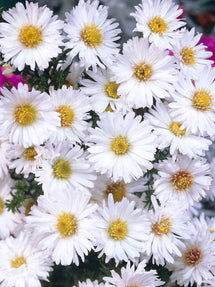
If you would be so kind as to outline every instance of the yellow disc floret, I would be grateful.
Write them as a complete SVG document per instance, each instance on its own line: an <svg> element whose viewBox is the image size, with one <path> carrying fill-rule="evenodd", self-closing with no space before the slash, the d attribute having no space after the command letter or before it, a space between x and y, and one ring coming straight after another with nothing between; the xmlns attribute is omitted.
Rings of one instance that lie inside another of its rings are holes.
<svg viewBox="0 0 215 287"><path fill-rule="evenodd" d="M182 60L182 62L186 65L190 66L194 66L196 63L196 51L193 47L187 46L189 47L183 47L180 53Z"/></svg>
<svg viewBox="0 0 215 287"><path fill-rule="evenodd" d="M0 214L2 214L4 210L4 202L2 198L0 196Z"/></svg>
<svg viewBox="0 0 215 287"><path fill-rule="evenodd" d="M71 166L70 166L69 162L63 159L59 159L61 158L57 159L54 163L52 167L53 169L53 174L55 178L60 179L68 179L70 176L72 172Z"/></svg>
<svg viewBox="0 0 215 287"><path fill-rule="evenodd" d="M109 223L108 232L108 236L117 241L125 238L127 233L127 226L126 222L128 221L121 221L120 218L117 218L114 222L110 221Z"/></svg>
<svg viewBox="0 0 215 287"><path fill-rule="evenodd" d="M60 113L61 125L61 127L66 127L68 128L72 126L74 122L75 116L74 109L69 105L63 105L59 106L56 110L56 112Z"/></svg>
<svg viewBox="0 0 215 287"><path fill-rule="evenodd" d="M126 184L122 181L117 181L119 182L115 182L108 184L107 185L105 192L107 196L107 198L110 193L113 195L114 202L118 202L122 200L126 195Z"/></svg>
<svg viewBox="0 0 215 287"><path fill-rule="evenodd" d="M186 132L186 129L181 130L180 127L181 127L181 123L175 122L171 122L171 124L169 126L169 130L176 136L184 136Z"/></svg>
<svg viewBox="0 0 215 287"><path fill-rule="evenodd" d="M11 263L10 261L12 267L15 268L19 268L21 266L26 263L26 261L24 257L22 256L16 256L12 261L11 259Z"/></svg>
<svg viewBox="0 0 215 287"><path fill-rule="evenodd" d="M166 218L152 225L152 229L154 233L158 236L162 236L163 234L167 234L166 235L170 233L171 227L171 222L169 218Z"/></svg>
<svg viewBox="0 0 215 287"><path fill-rule="evenodd" d="M182 257L185 264L185 265L190 266L195 266L199 264L201 262L202 258L202 254L201 250L197 247L196 246L192 246L183 253Z"/></svg>
<svg viewBox="0 0 215 287"><path fill-rule="evenodd" d="M126 137L119 136L114 139L112 140L111 141L110 147L113 152L117 155L123 155L127 153L129 149L129 143Z"/></svg>
<svg viewBox="0 0 215 287"><path fill-rule="evenodd" d="M84 27L81 32L81 38L85 45L91 48L95 48L102 44L104 39L102 37L102 32L101 34L102 29L98 29L98 25L92 24L88 26L86 26Z"/></svg>
<svg viewBox="0 0 215 287"><path fill-rule="evenodd" d="M38 118L37 111L31 104L23 104L16 106L16 107L14 111L14 118L15 122L21 126L26 126L31 125L36 122L37 118Z"/></svg>
<svg viewBox="0 0 215 287"><path fill-rule="evenodd" d="M184 191L191 188L193 184L193 175L189 172L185 170L179 170L179 171L172 175L171 180L170 180L173 185L175 190L178 191Z"/></svg>
<svg viewBox="0 0 215 287"><path fill-rule="evenodd" d="M202 88L200 89L195 91L192 98L192 104L195 109L199 111L205 112L211 110L212 104L213 106L213 101L214 97L215 96L211 95L210 90L209 90Z"/></svg>
<svg viewBox="0 0 215 287"><path fill-rule="evenodd" d="M24 150L24 158L29 161L34 161L36 156L37 156L37 152L33 146L29 147Z"/></svg>
<svg viewBox="0 0 215 287"><path fill-rule="evenodd" d="M78 227L78 222L76 218L73 214L64 212L62 212L62 213L58 215L57 222L56 226L60 234L60 237L68 237L77 233Z"/></svg>
<svg viewBox="0 0 215 287"><path fill-rule="evenodd" d="M26 48L34 48L41 44L43 38L41 28L39 28L34 25L30 24L25 24L21 29L19 33L19 40L22 45Z"/></svg>
<svg viewBox="0 0 215 287"><path fill-rule="evenodd" d="M120 94L119 96L117 92L119 85L120 84L117 84L114 80L113 82L109 82L105 87L105 92L107 96L111 98L116 99L120 98Z"/></svg>
<svg viewBox="0 0 215 287"><path fill-rule="evenodd" d="M152 18L151 18L148 23L148 26L151 31L152 32L157 34L158 33L161 37L165 31L166 32L169 28L168 23L160 16L156 16Z"/></svg>
<svg viewBox="0 0 215 287"><path fill-rule="evenodd" d="M134 68L134 74L136 78L140 81L145 81L145 82L149 80L152 77L153 73L152 67L148 64L144 63L143 63L136 65Z"/></svg>

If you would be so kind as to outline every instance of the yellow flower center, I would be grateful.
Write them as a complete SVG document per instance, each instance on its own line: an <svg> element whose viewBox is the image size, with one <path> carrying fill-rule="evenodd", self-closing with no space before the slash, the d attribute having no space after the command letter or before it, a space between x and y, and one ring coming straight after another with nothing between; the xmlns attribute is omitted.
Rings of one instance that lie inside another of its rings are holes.
<svg viewBox="0 0 215 287"><path fill-rule="evenodd" d="M194 246L190 248L185 251L182 256L183 258L183 262L184 260L185 265L191 266L195 266L199 264L201 262L202 258L202 253L200 249Z"/></svg>
<svg viewBox="0 0 215 287"><path fill-rule="evenodd" d="M192 99L192 104L195 109L199 111L205 112L210 110L213 104L213 102L214 96L210 94L210 91L203 88L200 89L194 92Z"/></svg>
<svg viewBox="0 0 215 287"><path fill-rule="evenodd" d="M117 241L118 240L124 239L127 233L127 226L126 222L128 221L121 221L120 218L117 218L114 222L110 221L109 223L108 232L108 236Z"/></svg>
<svg viewBox="0 0 215 287"><path fill-rule="evenodd" d="M26 148L24 151L24 158L29 161L33 161L35 160L35 156L37 156L37 153L34 147L33 146Z"/></svg>
<svg viewBox="0 0 215 287"><path fill-rule="evenodd" d="M120 182L111 183L107 185L105 192L107 196L107 198L110 193L113 195L114 202L118 202L122 200L126 195L126 184L122 181L118 181Z"/></svg>
<svg viewBox="0 0 215 287"><path fill-rule="evenodd" d="M15 122L19 124L21 126L25 126L32 125L36 120L38 116L37 115L37 110L30 104L22 104L17 106L14 111L14 116Z"/></svg>
<svg viewBox="0 0 215 287"><path fill-rule="evenodd" d="M162 220L161 221L156 223L152 225L152 229L154 233L158 236L162 236L163 234L167 234L166 235L170 232L171 228L171 222L169 218L166 218Z"/></svg>
<svg viewBox="0 0 215 287"><path fill-rule="evenodd" d="M4 202L2 198L0 198L0 215L3 213L4 209Z"/></svg>
<svg viewBox="0 0 215 287"><path fill-rule="evenodd" d="M115 99L117 99L121 96L117 94L117 90L119 86L119 84L118 84L114 81L115 82L110 82L106 85L105 90L106 95L109 97Z"/></svg>
<svg viewBox="0 0 215 287"><path fill-rule="evenodd" d="M62 212L62 213L58 215L57 222L56 226L60 234L60 237L68 237L77 233L78 227L78 222L76 218L73 214L64 212Z"/></svg>
<svg viewBox="0 0 215 287"><path fill-rule="evenodd" d="M190 66L194 66L196 63L196 51L193 47L189 47L190 46L186 47L183 47L183 48L180 53L180 54L182 58L182 62L186 65Z"/></svg>
<svg viewBox="0 0 215 287"><path fill-rule="evenodd" d="M111 144L110 147L113 152L117 155L123 155L127 153L129 149L129 142L128 142L126 137L119 136L115 138L116 139L111 140Z"/></svg>
<svg viewBox="0 0 215 287"><path fill-rule="evenodd" d="M14 268L18 268L22 265L26 263L26 261L24 257L22 256L16 256L14 260L11 260L11 266Z"/></svg>
<svg viewBox="0 0 215 287"><path fill-rule="evenodd" d="M27 24L22 27L19 33L19 40L22 45L26 48L34 48L38 46L42 41L43 36L42 35L41 28L36 27L36 26L31 24Z"/></svg>
<svg viewBox="0 0 215 287"><path fill-rule="evenodd" d="M55 178L60 179L68 179L70 177L72 170L70 165L69 162L63 159L57 159L54 163L52 167L53 169L53 174Z"/></svg>
<svg viewBox="0 0 215 287"><path fill-rule="evenodd" d="M193 182L193 178L192 174L184 170L181 170L172 175L171 180L170 180L173 185L175 190L178 191L184 191L188 189L191 189Z"/></svg>
<svg viewBox="0 0 215 287"><path fill-rule="evenodd" d="M95 48L99 46L103 42L104 38L102 38L102 32L101 34L102 29L98 29L98 25L92 24L90 26L86 26L82 29L81 34L81 38L85 45L91 48Z"/></svg>
<svg viewBox="0 0 215 287"><path fill-rule="evenodd" d="M29 199L25 200L24 204L23 204L25 208L25 214L24 212L25 216L28 216L30 214L31 208L32 206L36 205L36 201L32 198L27 198Z"/></svg>
<svg viewBox="0 0 215 287"><path fill-rule="evenodd" d="M180 127L181 127L181 123L176 122L172 122L169 126L169 130L176 136L184 136L186 132L186 129L181 130Z"/></svg>
<svg viewBox="0 0 215 287"><path fill-rule="evenodd" d="M66 127L68 128L72 126L74 122L75 116L74 109L70 108L72 107L68 105L63 105L59 106L56 110L56 112L60 113L61 123L61 127Z"/></svg>
<svg viewBox="0 0 215 287"><path fill-rule="evenodd" d="M151 31L151 32L155 33L159 33L160 36L162 36L164 32L166 32L169 28L168 23L160 16L156 16L152 18L151 18L149 22L148 21L148 26Z"/></svg>
<svg viewBox="0 0 215 287"><path fill-rule="evenodd" d="M141 64L135 66L134 69L134 74L136 78L140 81L148 81L151 77L153 75L153 71L151 66L145 63L141 63Z"/></svg>

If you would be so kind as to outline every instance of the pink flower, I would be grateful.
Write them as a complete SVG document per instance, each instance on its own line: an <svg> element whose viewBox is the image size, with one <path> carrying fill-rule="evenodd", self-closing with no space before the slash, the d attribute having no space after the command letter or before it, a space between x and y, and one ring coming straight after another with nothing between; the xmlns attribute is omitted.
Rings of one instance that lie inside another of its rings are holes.
<svg viewBox="0 0 215 287"><path fill-rule="evenodd" d="M0 87L6 86L5 85L7 82L10 86L14 87L13 86L17 88L19 82L24 83L25 83L22 79L22 75L16 75L12 73L3 73L6 69L6 67L0 67Z"/></svg>

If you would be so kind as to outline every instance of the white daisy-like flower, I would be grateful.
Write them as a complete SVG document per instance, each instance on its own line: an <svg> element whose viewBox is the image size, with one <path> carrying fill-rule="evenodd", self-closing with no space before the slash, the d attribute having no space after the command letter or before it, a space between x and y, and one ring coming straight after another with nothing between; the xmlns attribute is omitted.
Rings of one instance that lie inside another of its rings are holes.
<svg viewBox="0 0 215 287"><path fill-rule="evenodd" d="M190 237L189 227L187 224L189 218L185 212L183 206L184 201L179 203L175 202L169 202L169 204L158 206L156 200L152 198L154 209L147 211L145 216L147 216L148 220L148 226L146 227L150 229L148 234L148 238L146 242L144 242L143 250L148 256L152 256L152 262L158 265L165 265L166 262L173 263L175 255L180 256L181 254L181 250L184 246L182 239Z"/></svg>
<svg viewBox="0 0 215 287"><path fill-rule="evenodd" d="M3 179L9 173L8 168L8 160L9 162L8 155L9 150L10 152L11 146L7 139L1 138L0 138L0 178Z"/></svg>
<svg viewBox="0 0 215 287"><path fill-rule="evenodd" d="M111 272L112 277L104 277L104 280L110 284L109 286L123 287L128 286L149 287L161 286L165 283L159 279L156 271L154 270L146 271L145 269L146 265L146 261L142 261L135 267L133 263L132 267L130 262L127 263L126 267L122 267L121 270L121 276L113 270Z"/></svg>
<svg viewBox="0 0 215 287"><path fill-rule="evenodd" d="M153 132L157 135L158 146L159 150L170 146L170 154L175 157L178 152L191 158L199 156L204 156L209 147L212 142L208 139L191 133L185 129L181 129L182 123L175 121L171 114L171 110L166 103L159 103L153 108L155 109L150 109L149 113L145 113L144 116L145 119L148 119L153 128Z"/></svg>
<svg viewBox="0 0 215 287"><path fill-rule="evenodd" d="M88 159L93 165L94 169L102 174L106 174L114 181L124 180L125 183L129 183L134 179L140 178L146 170L151 169L153 166L151 162L154 158L156 148L155 137L151 132L151 126L145 121L141 121L141 116L135 117L134 112L127 113L125 117L119 113L106 112L102 118L101 121L97 122L98 127L89 130L90 133L88 145L91 145L88 149L89 153Z"/></svg>
<svg viewBox="0 0 215 287"><path fill-rule="evenodd" d="M99 255L100 258L103 254L107 255L105 261L108 262L112 258L114 258L117 264L122 260L126 261L130 260L134 261L138 256L139 258L143 243L148 239L147 231L146 216L143 214L141 209L135 209L135 201L129 202L127 198L123 198L122 201L114 203L112 193L108 197L108 201L107 206L104 200L103 202L103 206L98 208L98 212L94 215L97 222L97 226L98 228L95 234L96 242L95 240L96 247L95 251L101 251Z"/></svg>
<svg viewBox="0 0 215 287"><path fill-rule="evenodd" d="M91 106L89 102L89 99L78 90L74 90L72 86L67 88L65 85L60 89L56 90L52 89L50 91L50 98L52 105L53 109L59 114L60 122L61 122L60 127L57 127L56 131L50 134L49 141L55 143L62 142L67 139L72 143L80 142L85 138L87 127L88 129L88 124L85 120L89 119L89 115L86 114L91 110Z"/></svg>
<svg viewBox="0 0 215 287"><path fill-rule="evenodd" d="M142 32L144 37L149 39L150 42L154 42L157 46L168 49L170 49L172 44L174 44L181 36L178 30L181 27L185 25L185 24L182 20L178 18L183 12L183 10L178 8L180 7L170 0L142 0L142 4L136 7L136 12L131 14L137 20L135 31Z"/></svg>
<svg viewBox="0 0 215 287"><path fill-rule="evenodd" d="M0 135L6 138L9 138L9 142L17 145L24 146L25 148L33 145L38 146L44 143L45 140L47 140L51 131L56 130L56 127L60 125L60 120L57 112L52 111L51 103L50 98L46 93L42 93L34 89L28 90L28 86L21 83L19 83L17 89L13 87L11 90L4 88L1 89L2 95L0 102L0 128L1 126Z"/></svg>
<svg viewBox="0 0 215 287"><path fill-rule="evenodd" d="M112 70L108 69L104 70L98 69L96 73L93 71L88 71L87 73L92 80L88 79L84 79L80 82L83 85L82 90L84 94L90 96L90 100L93 110L99 114L108 111L115 111L115 110L124 112L129 109L125 102L121 96L117 91L119 86L120 85L110 79L113 77Z"/></svg>
<svg viewBox="0 0 215 287"><path fill-rule="evenodd" d="M98 283L98 282L97 280L93 281L92 281L89 279L88 279L84 282L78 282L78 287L109 287L109 285L105 283ZM74 285L73 287L75 287Z"/></svg>
<svg viewBox="0 0 215 287"><path fill-rule="evenodd" d="M10 60L12 65L18 68L20 71L23 70L25 65L29 65L33 71L36 64L39 69L43 70L48 67L49 62L52 58L57 56L61 51L59 46L63 46L62 37L59 32L63 27L63 21L57 20L57 16L52 16L53 12L45 6L41 7L38 7L38 3L28 2L26 0L26 9L22 3L17 3L15 7L1 14L6 23L0 23L0 38L1 52L3 53L4 61L6 62Z"/></svg>
<svg viewBox="0 0 215 287"><path fill-rule="evenodd" d="M210 280L214 280L215 274L215 244L214 237L207 228L205 230L205 224L201 224L201 220L195 219L193 222L193 227L190 225L190 229L192 229L193 234L191 238L187 240L184 240L185 246L182 251L182 256L175 258L174 266L169 267L173 272L170 278L172 282L178 281L177 282L178 285L187 287L188 285L192 286L195 282L197 287L201 287L204 281Z"/></svg>
<svg viewBox="0 0 215 287"><path fill-rule="evenodd" d="M57 189L67 188L71 189L76 188L80 190L88 192L89 188L92 188L94 185L93 181L96 179L96 175L94 175L89 162L85 158L85 154L83 150L78 146L70 147L68 142L64 142L63 144L59 144L54 148L49 147L52 154L51 158L47 161L44 161L40 169L35 171L35 180L42 184L43 189L45 194L50 194L50 190Z"/></svg>
<svg viewBox="0 0 215 287"><path fill-rule="evenodd" d="M158 170L158 174L159 175L155 176L154 187L156 197L163 203L169 200L175 200L179 202L184 202L184 208L191 206L196 202L200 201L200 199L206 196L207 189L209 190L212 179L210 175L210 165L206 163L206 159L202 158L192 159L186 156L180 156L179 154L175 161L171 158L167 159L162 162L160 162L154 167Z"/></svg>
<svg viewBox="0 0 215 287"><path fill-rule="evenodd" d="M40 196L38 199L38 205L31 208L30 215L26 218L27 226L35 232L40 237L40 245L42 249L48 250L51 254L52 259L56 264L69 265L72 263L79 265L79 255L84 262L86 256L93 246L94 235L97 223L91 217L97 208L96 204L89 203L90 195L80 192L77 190L66 189L62 191L57 191L55 186L52 191L53 196Z"/></svg>
<svg viewBox="0 0 215 287"><path fill-rule="evenodd" d="M11 286L15 287L28 286L41 287L41 283L40 280L44 280L48 281L49 272L53 271L51 267L52 263L47 253L39 249L37 244L29 234L23 232L16 238L12 237L8 237L7 239L0 241L0 281L1 287L7 287Z"/></svg>
<svg viewBox="0 0 215 287"><path fill-rule="evenodd" d="M211 68L207 67L202 72L198 79L192 80L189 76L185 78L182 74L179 74L179 78L177 83L175 86L177 93L172 94L174 101L169 104L172 110L171 115L175 120L182 123L181 128L182 131L185 127L189 133L198 134L202 136L213 136L215 133L215 104L214 100L215 92L215 68Z"/></svg>
<svg viewBox="0 0 215 287"><path fill-rule="evenodd" d="M196 34L195 36L195 28L192 28L190 31L185 28L185 29L181 30L182 36L180 40L176 41L172 49L173 54L176 59L179 66L180 70L184 75L185 77L188 75L193 78L198 78L201 73L202 69L206 66L204 65L209 65L213 63L213 61L208 59L213 53L204 49L207 47L202 44L204 43L199 43L201 36L201 34Z"/></svg>
<svg viewBox="0 0 215 287"><path fill-rule="evenodd" d="M0 239L4 239L8 237L11 233L12 235L16 229L21 222L22 218L23 217L19 214L21 213L12 213L14 212L8 210L5 204L6 202L11 200L12 198L11 193L10 195L11 187L12 187L14 183L8 175L7 177L0 181Z"/></svg>
<svg viewBox="0 0 215 287"><path fill-rule="evenodd" d="M92 66L95 70L97 65L103 68L113 63L114 58L118 53L118 48L116 48L120 45L114 42L121 38L117 35L122 31L119 29L117 29L119 23L114 23L114 19L107 19L108 13L108 8L100 5L98 0L88 0L85 2L84 0L80 0L78 5L74 7L70 13L66 13L66 22L64 30L67 34L66 38L69 40L65 44L66 48L72 49L69 53L70 58L73 59L77 54L79 57L81 65L87 69Z"/></svg>
<svg viewBox="0 0 215 287"><path fill-rule="evenodd" d="M123 47L123 54L118 56L115 63L111 68L114 74L113 79L119 86L117 93L124 97L127 104L131 107L137 108L150 107L153 105L153 98L158 99L168 98L173 91L174 93L174 88L173 84L176 80L175 76L176 72L175 65L173 57L169 56L169 52L155 46L154 44L149 44L148 39L134 37L127 42Z"/></svg>

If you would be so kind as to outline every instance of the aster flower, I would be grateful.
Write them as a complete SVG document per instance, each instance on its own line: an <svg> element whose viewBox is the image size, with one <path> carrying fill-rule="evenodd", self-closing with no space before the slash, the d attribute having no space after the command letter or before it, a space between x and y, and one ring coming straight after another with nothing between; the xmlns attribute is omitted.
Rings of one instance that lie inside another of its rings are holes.
<svg viewBox="0 0 215 287"><path fill-rule="evenodd" d="M210 186L212 179L210 175L210 165L206 163L206 159L202 158L192 159L186 156L178 156L175 161L170 158L158 163L155 167L158 171L158 175L155 177L154 186L154 193L159 200L164 203L169 200L175 200L179 202L184 202L184 207L187 208L192 205L196 202L200 201L201 198L206 196L206 193Z"/></svg>
<svg viewBox="0 0 215 287"><path fill-rule="evenodd" d="M145 269L146 265L145 261L141 261L136 268L133 263L132 267L129 261L126 266L121 269L121 276L113 270L111 272L112 277L106 277L103 279L111 285L108 286L114 286L118 287L131 286L149 287L162 286L164 282L163 282L158 278L157 273L155 270L146 271Z"/></svg>
<svg viewBox="0 0 215 287"><path fill-rule="evenodd" d="M142 209L134 209L135 205L135 201L129 202L127 198L124 198L119 202L114 203L112 194L109 194L107 206L104 200L103 202L103 206L98 208L97 212L94 216L97 223L98 228L95 234L96 242L95 240L96 247L95 251L101 251L99 255L100 258L103 254L107 255L105 261L108 262L112 258L114 258L117 264L122 260L126 261L130 260L134 261L135 258L139 257L142 248L143 242L147 240L147 232L146 217L142 213Z"/></svg>
<svg viewBox="0 0 215 287"><path fill-rule="evenodd" d="M108 287L108 285L104 283L98 283L98 282L97 280L93 281L92 281L89 279L88 279L84 282L80 282L79 280L78 285L78 287ZM74 285L73 287L75 287Z"/></svg>
<svg viewBox="0 0 215 287"><path fill-rule="evenodd" d="M125 183L129 183L133 179L137 179L141 177L145 171L152 168L152 164L151 162L154 158L155 150L156 148L155 137L151 132L151 127L147 122L143 121L141 123L141 117L133 117L135 116L133 112L127 113L124 118L121 113L113 113L107 112L102 118L100 122L97 122L98 128L88 130L91 134L89 138L88 148L89 154L88 159L93 165L94 169L102 174L107 174L107 176L112 178L113 181L124 180Z"/></svg>
<svg viewBox="0 0 215 287"><path fill-rule="evenodd" d="M114 23L114 19L107 19L108 14L107 7L100 5L98 0L89 1L80 0L78 5L74 7L70 13L66 12L66 24L63 30L67 33L67 37L68 41L65 44L67 48L72 49L69 53L70 58L73 59L78 54L82 67L83 65L87 69L92 66L95 69L97 65L102 68L109 65L113 63L114 58L118 53L118 48L116 48L120 45L114 42L121 38L117 35L120 33L120 29L117 29L119 23Z"/></svg>
<svg viewBox="0 0 215 287"><path fill-rule="evenodd" d="M1 259L0 264L0 282L2 287L7 287L12 286L16 287L27 286L41 287L41 283L40 280L44 280L48 281L48 277L49 273L52 269L51 267L52 263L47 253L39 249L37 244L29 234L23 232L16 238L10 237L0 242L0 255Z"/></svg>
<svg viewBox="0 0 215 287"><path fill-rule="evenodd" d="M149 113L145 113L144 116L145 119L148 119L153 128L153 133L157 135L158 146L159 150L170 146L170 154L176 158L178 152L191 158L199 156L203 156L208 149L211 143L209 139L193 134L189 132L185 129L181 129L182 123L174 120L174 117L171 116L171 110L166 103L159 103L153 108L155 109L150 109Z"/></svg>
<svg viewBox="0 0 215 287"><path fill-rule="evenodd" d="M48 67L49 62L52 58L57 56L61 50L59 46L63 45L62 38L60 31L63 27L63 23L61 20L57 20L57 16L52 16L53 12L45 6L41 7L38 7L38 3L28 2L26 0L26 8L20 2L14 7L5 12L2 13L2 17L7 23L0 23L0 38L1 52L3 53L4 61L6 62L10 60L12 65L18 68L20 71L23 70L25 65L29 65L33 71L37 65L39 69L43 70Z"/></svg>
<svg viewBox="0 0 215 287"><path fill-rule="evenodd" d="M119 86L117 93L125 98L125 102L131 107L138 108L147 107L151 107L153 103L153 98L157 99L169 97L174 90L173 84L176 79L175 76L176 71L173 59L168 52L155 46L154 44L149 44L148 39L134 37L125 44L123 46L123 54L118 56L116 61L111 68L114 74L113 79Z"/></svg>
<svg viewBox="0 0 215 287"><path fill-rule="evenodd" d="M178 30L181 27L185 25L185 24L182 20L178 18L184 11L178 7L180 6L174 4L171 0L164 0L166 1L158 0L142 0L142 4L136 7L136 12L131 14L137 20L135 31L142 32L144 37L149 39L150 42L154 42L157 46L168 49L172 47L170 46L175 43L178 38L180 38L180 34Z"/></svg>
<svg viewBox="0 0 215 287"><path fill-rule="evenodd" d="M13 143L21 146L28 147L33 145L38 146L48 139L50 132L56 129L56 127L60 125L60 120L57 112L52 111L50 98L46 93L42 93L34 89L28 90L28 86L21 83L19 83L17 89L13 87L10 91L6 88L2 88L1 90L3 97L1 97L0 106L0 125L1 129L0 133L2 137L9 138L9 143Z"/></svg>
<svg viewBox="0 0 215 287"><path fill-rule="evenodd" d="M95 231L96 222L90 216L95 212L97 205L89 203L90 195L74 190L67 189L59 191L54 187L52 190L52 196L40 196L38 199L38 205L31 208L30 214L26 219L28 227L40 237L40 245L42 249L47 250L51 253L52 260L57 264L68 265L72 263L79 265L79 255L84 262L86 256L93 246L92 242L94 239L93 235Z"/></svg>

